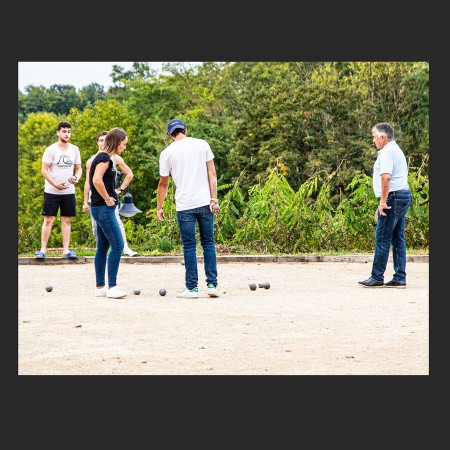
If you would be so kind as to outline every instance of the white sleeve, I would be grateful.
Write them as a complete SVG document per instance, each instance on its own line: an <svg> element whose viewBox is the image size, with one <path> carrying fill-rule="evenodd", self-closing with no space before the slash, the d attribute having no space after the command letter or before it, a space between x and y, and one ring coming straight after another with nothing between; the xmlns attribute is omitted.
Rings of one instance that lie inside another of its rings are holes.
<svg viewBox="0 0 450 450"><path fill-rule="evenodd" d="M381 154L380 155L380 174L387 173L391 174L392 176L393 167L393 163L392 154L389 152L385 152Z"/></svg>
<svg viewBox="0 0 450 450"><path fill-rule="evenodd" d="M42 161L43 162L48 163L52 163L53 161L53 157L54 155L51 148L49 147L47 147L43 154Z"/></svg>
<svg viewBox="0 0 450 450"><path fill-rule="evenodd" d="M81 157L80 151L78 147L76 147L76 156L74 164L81 164L81 162L82 164Z"/></svg>
<svg viewBox="0 0 450 450"><path fill-rule="evenodd" d="M167 154L163 154L165 153L163 151L160 155L159 164L159 168L160 176L169 176L170 174L170 168L169 166Z"/></svg>
<svg viewBox="0 0 450 450"><path fill-rule="evenodd" d="M207 162L213 159L214 159L214 155L210 147L209 143L208 143L205 141L207 149L206 158L206 160Z"/></svg>

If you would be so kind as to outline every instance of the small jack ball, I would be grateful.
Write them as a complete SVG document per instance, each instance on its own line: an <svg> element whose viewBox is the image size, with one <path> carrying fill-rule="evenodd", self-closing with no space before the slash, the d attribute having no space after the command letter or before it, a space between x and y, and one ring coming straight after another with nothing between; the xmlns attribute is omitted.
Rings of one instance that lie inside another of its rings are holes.
<svg viewBox="0 0 450 450"><path fill-rule="evenodd" d="M162 296L165 296L167 292L166 293L166 289L163 288L159 290L159 294Z"/></svg>
<svg viewBox="0 0 450 450"><path fill-rule="evenodd" d="M51 292L53 290L53 286L49 284L49 285L46 286L46 290L47 292Z"/></svg>
<svg viewBox="0 0 450 450"><path fill-rule="evenodd" d="M135 295L139 295L141 293L141 289L139 288L135 288L134 287L133 292Z"/></svg>
<svg viewBox="0 0 450 450"><path fill-rule="evenodd" d="M257 287L255 283L251 283L250 282L249 287L251 290L256 290Z"/></svg>

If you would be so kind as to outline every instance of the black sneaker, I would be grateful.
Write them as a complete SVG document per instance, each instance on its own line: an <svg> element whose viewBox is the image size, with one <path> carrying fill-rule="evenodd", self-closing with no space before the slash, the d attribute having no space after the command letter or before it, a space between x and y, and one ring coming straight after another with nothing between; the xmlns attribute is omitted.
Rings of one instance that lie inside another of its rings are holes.
<svg viewBox="0 0 450 450"><path fill-rule="evenodd" d="M385 284L386 287L397 288L406 288L406 283L404 282L395 281L393 279L386 283Z"/></svg>
<svg viewBox="0 0 450 450"><path fill-rule="evenodd" d="M365 287L384 287L384 283L382 281L378 281L374 279L371 277L370 277L366 280L358 282L361 285Z"/></svg>

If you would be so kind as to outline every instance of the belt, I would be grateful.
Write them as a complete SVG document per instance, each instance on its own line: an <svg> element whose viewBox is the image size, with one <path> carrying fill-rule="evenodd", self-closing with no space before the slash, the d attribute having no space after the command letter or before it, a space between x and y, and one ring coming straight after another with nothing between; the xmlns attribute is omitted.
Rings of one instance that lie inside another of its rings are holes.
<svg viewBox="0 0 450 450"><path fill-rule="evenodd" d="M404 188L406 189L396 190L398 191L393 191L389 192L389 195L394 195L394 196L398 193L405 191L409 191L411 189L407 188Z"/></svg>

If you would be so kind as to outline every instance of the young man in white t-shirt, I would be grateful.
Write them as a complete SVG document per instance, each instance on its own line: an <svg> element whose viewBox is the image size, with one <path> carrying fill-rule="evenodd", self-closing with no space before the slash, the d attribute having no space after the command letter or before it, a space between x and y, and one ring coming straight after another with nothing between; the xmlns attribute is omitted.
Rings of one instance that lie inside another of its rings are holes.
<svg viewBox="0 0 450 450"><path fill-rule="evenodd" d="M197 222L203 253L207 290L207 294L212 297L219 297L220 293L217 287L217 263L214 239L214 215L219 211L217 195L217 177L214 162L214 156L208 143L202 139L187 137L187 127L179 118L168 121L167 133L173 141L166 149L161 152L159 162L160 180L158 185L157 204L157 220L162 221L166 220L162 207L168 191L168 180L171 175L176 188L175 199L178 223L183 246L186 288L183 292L177 293L177 297L188 298L198 298L198 271L197 264L195 227Z"/></svg>
<svg viewBox="0 0 450 450"><path fill-rule="evenodd" d="M64 258L77 259L76 251L69 251L71 224L71 217L76 216L75 186L82 175L82 169L80 151L78 147L69 143L71 136L71 124L65 121L58 122L57 131L58 141L45 149L42 159L41 173L45 180L42 215L44 216L41 235L41 246L40 251L35 252L35 259L44 259L48 242L56 215L60 211L61 228L63 243L63 254Z"/></svg>

